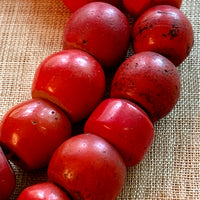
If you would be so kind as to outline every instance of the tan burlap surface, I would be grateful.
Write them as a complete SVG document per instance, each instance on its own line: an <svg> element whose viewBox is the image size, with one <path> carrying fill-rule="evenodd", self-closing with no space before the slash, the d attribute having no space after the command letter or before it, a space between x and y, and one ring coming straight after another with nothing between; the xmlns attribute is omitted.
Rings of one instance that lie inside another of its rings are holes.
<svg viewBox="0 0 200 200"><path fill-rule="evenodd" d="M180 74L182 87L180 99L171 113L166 117L155 124L156 136L152 146L145 158L140 164L135 167L128 169L127 181L121 194L118 200L135 200L151 199L158 200L163 199L186 200L200 200L200 0L184 0L181 9L188 17L193 25L195 37L195 41L193 49L189 57L178 67ZM7 110L18 103L31 98L30 90L34 73L38 65L44 58L52 53L62 49L62 38L64 26L70 15L61 0L0 0L0 119L4 115ZM34 172L25 172L18 167L12 164L16 174L17 182L16 190L10 200L15 200L24 187L47 180L45 169Z"/></svg>

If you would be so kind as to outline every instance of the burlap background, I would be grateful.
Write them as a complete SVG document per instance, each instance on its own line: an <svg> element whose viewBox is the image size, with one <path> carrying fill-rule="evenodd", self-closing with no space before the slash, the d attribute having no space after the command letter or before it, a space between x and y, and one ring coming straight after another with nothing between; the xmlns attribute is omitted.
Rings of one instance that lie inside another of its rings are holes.
<svg viewBox="0 0 200 200"><path fill-rule="evenodd" d="M178 67L180 73L182 85L181 96L176 106L170 114L155 125L156 133L156 137L150 150L141 164L128 170L127 181L121 194L118 200L126 200L135 199L139 200L148 199L171 199L182 200L186 199L191 200L200 199L200 0L184 0L181 9L190 19L194 29L195 41L193 49L190 55L181 66ZM6 111L14 105L24 100L31 98L30 91L34 73L38 65L45 57L54 52L61 50L62 46L62 42L63 28L70 15L66 8L60 0L0 0L0 117L2 118ZM10 200L15 200L23 188L30 185L47 180L45 169L30 173L25 172L12 164L17 177L17 185L16 190Z"/></svg>

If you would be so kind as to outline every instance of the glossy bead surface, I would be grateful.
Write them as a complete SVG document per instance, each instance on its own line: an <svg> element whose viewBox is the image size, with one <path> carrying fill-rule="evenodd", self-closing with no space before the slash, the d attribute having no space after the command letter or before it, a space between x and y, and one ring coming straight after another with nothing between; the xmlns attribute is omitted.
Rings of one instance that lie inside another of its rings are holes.
<svg viewBox="0 0 200 200"><path fill-rule="evenodd" d="M105 100L95 109L86 122L84 129L84 133L90 133L95 134L102 137L108 141L119 151L128 167L133 166L141 162L152 143L154 136L154 128L152 123L149 117L140 107L135 104L123 99L117 99L111 98Z"/></svg>
<svg viewBox="0 0 200 200"><path fill-rule="evenodd" d="M87 4L88 3L97 1L95 0L62 0L63 2L66 6L71 12L74 12L81 7ZM122 6L122 1L120 0L100 0L101 2L105 2L113 5L119 8Z"/></svg>
<svg viewBox="0 0 200 200"><path fill-rule="evenodd" d="M130 30L129 23L127 18L120 10L113 6L109 4L101 2L94 2L86 5L82 7L72 14L70 18L66 24L64 31L63 44L63 49L80 49L87 52L95 57L102 66L106 71L116 69L125 57L128 48L130 36Z"/></svg>
<svg viewBox="0 0 200 200"><path fill-rule="evenodd" d="M71 50L61 51L51 55L44 60L37 69L35 75L32 86L32 98L43 98L50 101L54 103L64 110L67 114L71 122L75 123L80 121L87 117L101 100L103 96L105 88L105 76L100 64L91 56L87 53L80 50L74 49L69 49Z"/></svg>
<svg viewBox="0 0 200 200"><path fill-rule="evenodd" d="M182 1L183 0L123 0L123 4L126 9L132 16L136 18L140 16L143 12L152 7L158 5L170 5L175 7L180 8Z"/></svg>
<svg viewBox="0 0 200 200"><path fill-rule="evenodd" d="M125 180L126 172L126 168L123 160L121 156L114 147L101 137L95 135L89 134L80 134L73 137L63 143L55 152L52 157L48 167L48 175L49 179L62 187L69 193L73 200L87 199L88 200L115 200L120 193L122 189Z"/></svg>
<svg viewBox="0 0 200 200"><path fill-rule="evenodd" d="M16 180L15 175L12 169L5 156L3 151L2 150L0 146L0 199L3 200L8 200L11 195L14 191L16 184Z"/></svg>
<svg viewBox="0 0 200 200"><path fill-rule="evenodd" d="M151 8L146 11L138 18L133 27L132 35L133 39L133 44L134 52L137 53L144 51L153 51L163 55L173 62L175 66L180 65L187 57L189 55L193 45L194 38L192 25L184 13L178 9L174 7L166 5L162 5L160 6L156 6Z"/></svg>
<svg viewBox="0 0 200 200"><path fill-rule="evenodd" d="M43 182L45 183L40 183L30 186L26 188L22 191L17 199L18 200L70 200L70 199L66 194L66 193L59 188L59 187L54 184L50 182Z"/></svg>
<svg viewBox="0 0 200 200"><path fill-rule="evenodd" d="M121 66L118 69L113 79L111 89L111 97L116 98L122 98L127 99L135 103L143 108L147 113L150 117L153 122L157 121L168 114L172 110L176 104L179 98L180 92L180 79L179 74L176 68L173 63L163 56L159 54L152 52L142 52L133 55L123 62Z"/></svg>
<svg viewBox="0 0 200 200"><path fill-rule="evenodd" d="M3 118L0 125L0 142L8 151L12 157L11 158L14 162L22 167L22 168L30 170L46 167L52 154L59 145L64 141L71 136L71 124L69 120L62 110L53 104L47 101L40 99L32 99L23 102L16 105L7 112Z"/></svg>

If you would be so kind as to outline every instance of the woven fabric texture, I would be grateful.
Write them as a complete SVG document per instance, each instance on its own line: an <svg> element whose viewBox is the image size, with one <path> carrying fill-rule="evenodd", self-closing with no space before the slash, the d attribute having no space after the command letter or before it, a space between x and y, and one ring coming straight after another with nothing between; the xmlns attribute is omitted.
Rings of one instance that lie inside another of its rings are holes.
<svg viewBox="0 0 200 200"><path fill-rule="evenodd" d="M175 107L170 114L155 124L156 137L148 153L140 164L134 167L128 169L127 179L119 200L164 200L168 199L181 200L200 200L200 0L183 0L181 10L187 15L193 26L195 39L193 48L189 56L178 68L180 74L182 87L180 99ZM6 111L16 104L31 98L31 85L35 71L41 61L49 55L62 49L62 41L63 31L65 24L71 15L61 0L44 0L40 1L32 0L0 0L0 118L2 118ZM16 174L17 182L16 189L10 200L15 200L21 191L26 187L30 185L48 180L45 169L39 170L32 172L25 172L11 162L11 164Z"/></svg>

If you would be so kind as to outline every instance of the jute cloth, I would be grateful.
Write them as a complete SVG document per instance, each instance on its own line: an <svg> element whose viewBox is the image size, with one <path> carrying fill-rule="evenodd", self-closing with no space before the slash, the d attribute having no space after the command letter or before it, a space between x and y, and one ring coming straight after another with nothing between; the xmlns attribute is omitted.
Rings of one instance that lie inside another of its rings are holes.
<svg viewBox="0 0 200 200"><path fill-rule="evenodd" d="M150 150L142 162L138 165L128 169L126 183L122 192L118 199L121 200L141 200L148 199L159 200L163 199L186 200L200 200L200 0L183 0L181 9L189 18L193 26L195 38L195 42L191 54L178 68L180 73L182 86L180 99L171 113L166 117L155 124L156 136ZM70 15L67 9L64 5L61 0L0 0L0 118L4 115L8 109L18 103L31 98L30 94L32 81L35 71L41 61L49 55L62 49L62 43L63 29ZM15 192L10 199L15 200L21 191L26 187L30 185L48 180L46 174L46 169L39 170L32 172L25 172L18 167L11 163L16 174L17 184Z"/></svg>

